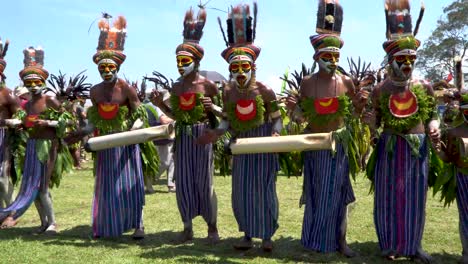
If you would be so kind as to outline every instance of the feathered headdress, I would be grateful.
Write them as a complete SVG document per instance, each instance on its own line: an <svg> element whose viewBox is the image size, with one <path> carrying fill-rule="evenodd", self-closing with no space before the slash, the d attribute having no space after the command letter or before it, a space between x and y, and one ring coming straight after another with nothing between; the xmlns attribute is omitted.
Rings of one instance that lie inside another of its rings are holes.
<svg viewBox="0 0 468 264"><path fill-rule="evenodd" d="M68 82L67 82L65 74L62 74L59 70L59 75L57 76L51 73L51 77L48 81L51 87L47 87L46 90L54 94L58 97L63 97L69 101L73 101L79 98L89 98L89 91L92 85L89 83L84 83L88 76L84 75L85 70L78 74L74 77L70 77Z"/></svg>
<svg viewBox="0 0 468 264"><path fill-rule="evenodd" d="M341 49L344 44L344 42L340 37L342 27L343 17L343 10L338 0L319 0L317 15L316 31L319 35L314 35L310 37L311 43L315 51L314 58L316 61L320 54L324 52L337 52Z"/></svg>
<svg viewBox="0 0 468 264"><path fill-rule="evenodd" d="M220 55L229 63L234 60L247 60L253 62L257 59L260 53L261 49L253 44L256 36L257 11L258 12L256 1L253 4L253 11L254 17L250 17L250 7L246 4L240 4L234 7L232 7L228 15L227 24L227 34L228 38L226 39L220 18L217 19L227 47Z"/></svg>
<svg viewBox="0 0 468 264"><path fill-rule="evenodd" d="M416 55L416 51L420 45L420 41L415 38L418 32L420 23L421 23L425 9L423 2L421 2L421 7L420 12L414 31L412 31L412 20L410 10L410 5L409 0L386 0L385 3L386 27L386 33L387 41L382 45L387 54L388 62L390 62L395 54L402 55Z"/></svg>
<svg viewBox="0 0 468 264"><path fill-rule="evenodd" d="M98 42L97 53L93 57L93 61L97 64L104 59L109 59L120 65L125 61L126 55L123 53L126 35L127 20L122 16L118 16L114 23L111 29L107 18L103 18L99 21L98 26L100 30L100 34Z"/></svg>
<svg viewBox="0 0 468 264"><path fill-rule="evenodd" d="M184 18L183 43L179 45L176 49L176 55L184 55L192 57L199 61L203 58L204 54L204 49L199 45L199 41L200 41L203 35L203 29L205 25L207 16L206 12L203 8L199 10L196 18L194 17L194 13L191 7L186 13Z"/></svg>
<svg viewBox="0 0 468 264"><path fill-rule="evenodd" d="M7 52L9 44L9 42L7 39L4 45L1 40L0 38L0 74L2 78L1 80L7 79L6 78L4 74L3 75L4 69L5 69L7 64L4 58Z"/></svg>
<svg viewBox="0 0 468 264"><path fill-rule="evenodd" d="M44 81L48 78L49 74L47 70L43 68L44 62L44 50L40 47L35 48L31 47L27 47L23 52L24 56L23 64L24 62L24 68L19 74L21 79L23 80L39 78Z"/></svg>

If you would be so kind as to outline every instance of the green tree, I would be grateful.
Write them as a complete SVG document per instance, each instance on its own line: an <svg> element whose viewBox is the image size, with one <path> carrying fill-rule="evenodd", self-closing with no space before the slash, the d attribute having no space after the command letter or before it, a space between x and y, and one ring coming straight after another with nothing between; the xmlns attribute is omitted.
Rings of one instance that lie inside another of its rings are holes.
<svg viewBox="0 0 468 264"><path fill-rule="evenodd" d="M466 54L468 47L468 0L456 0L443 9L443 16L437 22L437 26L418 53L418 60L416 66L425 76L429 80L434 81L444 79L451 73L455 76L453 58L458 55L462 58L462 61L466 61Z"/></svg>

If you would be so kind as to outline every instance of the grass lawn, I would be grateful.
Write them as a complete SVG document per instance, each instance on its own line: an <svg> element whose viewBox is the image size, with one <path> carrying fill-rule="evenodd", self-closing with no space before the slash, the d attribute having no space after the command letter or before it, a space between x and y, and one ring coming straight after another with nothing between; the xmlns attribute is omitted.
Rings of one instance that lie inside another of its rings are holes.
<svg viewBox="0 0 468 264"><path fill-rule="evenodd" d="M379 257L379 250L373 222L373 198L368 195L369 183L362 176L353 184L357 201L352 206L348 226L348 240L350 247L358 252L360 256L352 259L345 258L338 254L320 254L304 250L300 243L301 228L304 208L299 208L298 203L302 187L302 178L290 178L279 176L277 182L277 188L280 204L280 227L273 238L275 245L274 253L269 254L263 253L259 247L261 242L256 240L256 248L246 252L239 252L232 249L232 244L242 236L237 227L231 207L231 178L218 176L215 179L215 187L218 197L218 215L219 229L222 242L215 246L205 245L207 227L200 216L194 220L195 240L191 243L176 245L173 241L182 227L174 193L167 193L165 179L159 181L156 189L157 193L147 196L144 217L146 239L137 242L131 239L131 232L118 239L91 240L91 205L93 194L93 177L90 162L85 165L86 169L64 176L60 188L52 190L55 211L60 233L55 236L36 236L29 234L41 223L33 205L20 220L19 224L14 228L0 231L0 263L164 263L325 263L392 263ZM438 200L429 195L427 205L427 215L423 246L434 258L436 263L456 263L461 253L461 246L458 234L458 216L455 203L449 208L444 208ZM397 263L407 263L398 259Z"/></svg>

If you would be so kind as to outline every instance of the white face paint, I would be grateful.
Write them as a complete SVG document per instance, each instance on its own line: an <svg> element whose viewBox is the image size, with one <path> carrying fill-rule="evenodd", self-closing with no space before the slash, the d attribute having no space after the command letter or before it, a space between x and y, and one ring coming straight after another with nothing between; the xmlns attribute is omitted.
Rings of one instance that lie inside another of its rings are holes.
<svg viewBox="0 0 468 264"><path fill-rule="evenodd" d="M186 77L187 76L195 70L195 64L196 63L192 62L190 64L186 66L178 67L178 70L182 77Z"/></svg>
<svg viewBox="0 0 468 264"><path fill-rule="evenodd" d="M41 94L44 89L44 86L31 86L33 87L28 87L28 91L32 94L34 95L38 95Z"/></svg>
<svg viewBox="0 0 468 264"><path fill-rule="evenodd" d="M249 83L251 79L251 76L252 72L250 71L247 73L234 73L232 74L232 78L234 79L238 87L242 88L246 87Z"/></svg>
<svg viewBox="0 0 468 264"><path fill-rule="evenodd" d="M45 87L45 84L43 80L38 78L29 78L31 79L26 79L23 81L25 86L29 92L33 95L37 95L41 94Z"/></svg>
<svg viewBox="0 0 468 264"><path fill-rule="evenodd" d="M413 64L399 63L395 60L393 60L391 64L392 69L394 74L394 77L398 77L396 78L401 79L407 80L411 78L412 73L413 69Z"/></svg>
<svg viewBox="0 0 468 264"><path fill-rule="evenodd" d="M325 52L320 54L318 59L317 62L319 66L320 69L325 71L330 74L334 74L338 66L338 65L340 54L339 52Z"/></svg>
<svg viewBox="0 0 468 264"><path fill-rule="evenodd" d="M333 63L329 61L326 61L321 58L318 61L319 68L325 71L330 74L333 74L336 70L336 64Z"/></svg>
<svg viewBox="0 0 468 264"><path fill-rule="evenodd" d="M114 82L117 78L118 68L116 63L111 60L107 59L108 60L102 60L98 65L98 69L102 78L104 82Z"/></svg>
<svg viewBox="0 0 468 264"><path fill-rule="evenodd" d="M236 83L239 88L244 88L248 86L252 77L252 69L253 67L251 62L246 60L234 60L230 62L229 68L232 78Z"/></svg>

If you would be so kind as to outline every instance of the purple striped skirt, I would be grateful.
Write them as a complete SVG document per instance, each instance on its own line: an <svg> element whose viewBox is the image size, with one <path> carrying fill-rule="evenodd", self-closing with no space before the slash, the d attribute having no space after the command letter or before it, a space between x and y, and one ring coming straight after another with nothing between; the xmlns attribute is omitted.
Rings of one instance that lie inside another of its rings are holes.
<svg viewBox="0 0 468 264"><path fill-rule="evenodd" d="M176 186L176 195L178 207L183 223L188 222L197 216L201 215L208 224L214 219L216 213L211 202L211 198L214 194L213 185L213 157L212 144L203 145L195 143L195 139L202 135L205 128L208 128L208 124L194 124L191 129L191 136L183 130L177 137L175 142L174 163L174 178Z"/></svg>
<svg viewBox="0 0 468 264"><path fill-rule="evenodd" d="M425 213L426 195L428 187L428 147L426 141L426 137L423 133L417 135L421 143L419 150L419 156L414 155L411 148L406 139L400 136L383 133L377 145L378 150L375 171L375 188L374 211L374 220L380 247L385 254L392 254L402 256L413 256L421 245L425 221ZM392 154L387 151L387 143L392 137L396 137L395 143Z"/></svg>
<svg viewBox="0 0 468 264"><path fill-rule="evenodd" d="M145 202L143 177L140 150L138 145L128 145L130 146L117 147L97 152L95 170L95 188L92 212L92 221L93 235L97 237L116 237L131 229L142 227L142 215L143 207Z"/></svg>
<svg viewBox="0 0 468 264"><path fill-rule="evenodd" d="M324 252L334 252L338 250L341 231L340 232L341 225L346 216L346 206L355 200L354 194L349 177L349 172L348 159L342 145L337 143L336 154L330 150L310 151L305 152L304 161L304 189L306 205L304 215L301 241L304 247L315 251Z"/></svg>
<svg viewBox="0 0 468 264"><path fill-rule="evenodd" d="M47 166L39 161L36 151L36 139L28 139L25 154L25 160L22 179L19 192L14 202L6 208L0 209L0 222L1 222L12 213L15 220L25 213L35 199L41 188L48 188L47 183L48 181L46 176Z"/></svg>
<svg viewBox="0 0 468 264"><path fill-rule="evenodd" d="M465 243L468 243L468 175L463 174L459 171L457 174L457 192L456 190L457 198L457 204L459 212L460 231L463 237L460 239L465 239Z"/></svg>
<svg viewBox="0 0 468 264"><path fill-rule="evenodd" d="M239 231L244 232L247 236L265 239L270 239L278 228L278 219L279 209L278 200L276 192L276 176L279 169L278 158L278 154L266 153L260 153L258 154L250 154L234 155L233 160L232 183L232 205L235 217L239 226ZM268 123L256 128L239 134L237 138L260 137L272 136L272 125Z"/></svg>

